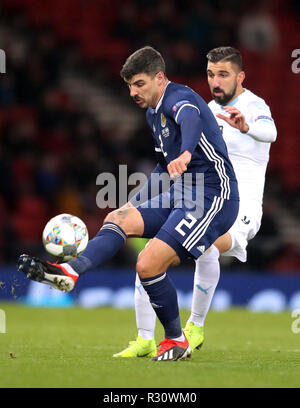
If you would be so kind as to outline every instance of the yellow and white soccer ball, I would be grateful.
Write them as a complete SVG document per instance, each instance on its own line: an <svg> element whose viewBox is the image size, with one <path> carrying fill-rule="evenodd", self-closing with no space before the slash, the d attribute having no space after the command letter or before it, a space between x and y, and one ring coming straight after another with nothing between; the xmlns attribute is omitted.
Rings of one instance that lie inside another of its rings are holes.
<svg viewBox="0 0 300 408"><path fill-rule="evenodd" d="M84 222L79 218L70 214L59 214L51 219L46 225L43 231L43 244L47 252L61 261L67 261L77 256L86 249L88 241L88 231Z"/></svg>

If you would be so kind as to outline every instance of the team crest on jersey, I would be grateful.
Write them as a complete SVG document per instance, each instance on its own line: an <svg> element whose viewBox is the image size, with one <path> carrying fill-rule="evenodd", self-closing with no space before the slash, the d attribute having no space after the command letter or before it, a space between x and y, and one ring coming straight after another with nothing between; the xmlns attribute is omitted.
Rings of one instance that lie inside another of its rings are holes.
<svg viewBox="0 0 300 408"><path fill-rule="evenodd" d="M161 114L161 126L164 128L166 125L166 119L164 115L163 114L162 112Z"/></svg>

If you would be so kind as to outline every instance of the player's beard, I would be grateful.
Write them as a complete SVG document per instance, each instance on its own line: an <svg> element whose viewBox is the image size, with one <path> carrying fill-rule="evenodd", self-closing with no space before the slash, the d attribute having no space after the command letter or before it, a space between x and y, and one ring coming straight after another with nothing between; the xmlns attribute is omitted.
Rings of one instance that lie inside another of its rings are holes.
<svg viewBox="0 0 300 408"><path fill-rule="evenodd" d="M229 101L230 102L233 99L236 92L237 86L237 84L235 84L234 88L229 93L225 93L224 91L219 88L214 88L212 93L213 99L214 97L215 102L223 106L227 105ZM221 96L217 96L213 93L216 91L222 92L222 94Z"/></svg>

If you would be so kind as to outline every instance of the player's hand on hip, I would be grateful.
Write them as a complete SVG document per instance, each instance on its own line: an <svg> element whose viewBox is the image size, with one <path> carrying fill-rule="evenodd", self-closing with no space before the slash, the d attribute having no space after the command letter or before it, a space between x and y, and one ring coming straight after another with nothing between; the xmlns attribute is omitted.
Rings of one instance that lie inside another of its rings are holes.
<svg viewBox="0 0 300 408"><path fill-rule="evenodd" d="M239 130L243 133L247 133L249 129L249 127L247 123L246 122L244 115L236 108L232 106L225 106L225 111L231 116L226 116L221 114L217 114L216 116L225 121L230 125L233 127L237 128Z"/></svg>
<svg viewBox="0 0 300 408"><path fill-rule="evenodd" d="M191 160L192 154L188 151L184 151L180 156L169 163L167 167L168 171L169 174L171 179L175 179L181 176L187 169L187 167Z"/></svg>

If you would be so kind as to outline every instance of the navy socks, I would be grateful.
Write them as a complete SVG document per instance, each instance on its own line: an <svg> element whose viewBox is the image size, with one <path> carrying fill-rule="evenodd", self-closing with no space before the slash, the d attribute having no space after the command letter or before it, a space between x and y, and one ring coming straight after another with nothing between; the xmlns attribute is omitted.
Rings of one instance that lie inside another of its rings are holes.
<svg viewBox="0 0 300 408"><path fill-rule="evenodd" d="M89 241L86 249L82 254L68 262L72 269L80 275L89 270L97 267L108 261L118 252L125 242L127 237L124 231L118 225L111 222L105 222L98 233L93 239Z"/></svg>
<svg viewBox="0 0 300 408"><path fill-rule="evenodd" d="M148 294L150 299L150 302L165 330L165 338L179 338L182 334L176 290L172 282L165 271L165 273L149 278L140 279L141 283Z"/></svg>

